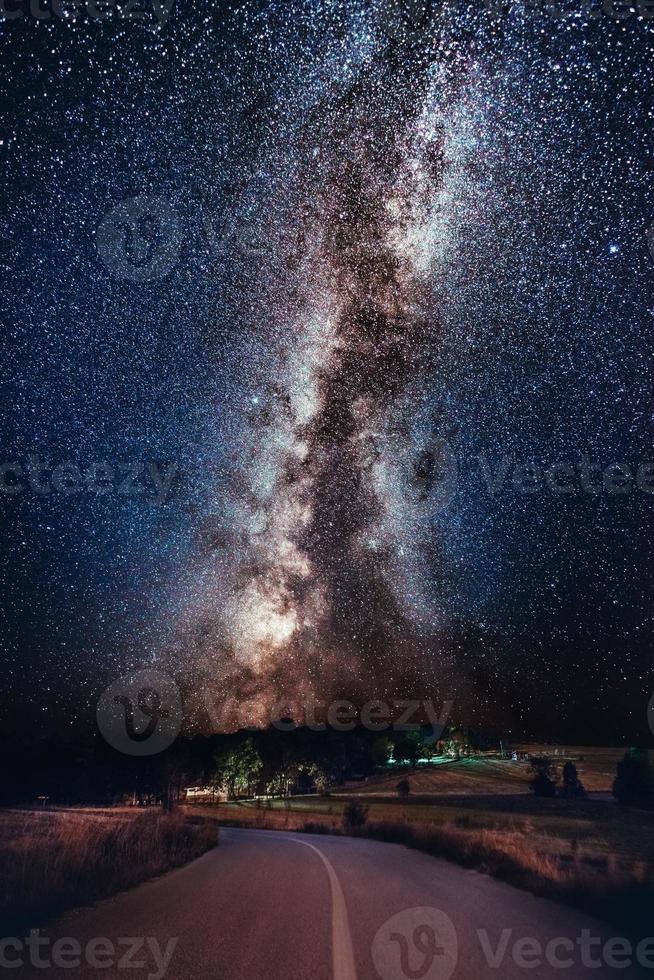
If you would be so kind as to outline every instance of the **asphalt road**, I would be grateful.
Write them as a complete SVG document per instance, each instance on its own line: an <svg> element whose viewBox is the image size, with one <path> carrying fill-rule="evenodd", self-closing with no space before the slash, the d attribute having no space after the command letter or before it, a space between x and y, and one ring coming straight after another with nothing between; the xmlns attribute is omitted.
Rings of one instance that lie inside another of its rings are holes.
<svg viewBox="0 0 654 980"><path fill-rule="evenodd" d="M478 873L402 847L358 839L246 830L222 829L219 847L187 866L90 908L69 913L39 933L41 967L33 967L35 948L15 945L4 949L4 956L18 967L1 969L7 976L37 978L143 978L177 980L430 980L535 977L654 977L654 969L616 968L630 956L618 943L607 949L602 944L615 937L610 928L570 909L542 900ZM654 942L650 958L654 968Z"/></svg>

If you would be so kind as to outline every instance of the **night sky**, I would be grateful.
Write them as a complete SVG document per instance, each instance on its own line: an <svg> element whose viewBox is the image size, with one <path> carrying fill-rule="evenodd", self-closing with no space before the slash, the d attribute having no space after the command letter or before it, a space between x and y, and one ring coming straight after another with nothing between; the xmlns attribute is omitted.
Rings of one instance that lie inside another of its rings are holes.
<svg viewBox="0 0 654 980"><path fill-rule="evenodd" d="M471 725L583 742L636 739L647 733L647 705L652 692L654 450L652 364L654 258L647 247L653 202L653 22L633 13L619 21L598 6L568 5L560 16L541 8L427 7L389 2L176 4L169 11L142 0L143 19L35 17L29 14L0 23L4 85L2 131L2 398L2 718L26 736L69 732L94 713L99 691L124 673L149 666L172 674L183 691L190 725L207 731L205 697L235 700L239 722L264 719L273 702L454 697L456 718Z"/></svg>

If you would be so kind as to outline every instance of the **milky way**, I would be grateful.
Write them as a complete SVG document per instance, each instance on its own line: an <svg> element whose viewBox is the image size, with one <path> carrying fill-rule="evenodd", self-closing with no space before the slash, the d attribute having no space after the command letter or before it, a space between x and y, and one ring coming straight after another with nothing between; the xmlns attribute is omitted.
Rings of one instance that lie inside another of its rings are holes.
<svg viewBox="0 0 654 980"><path fill-rule="evenodd" d="M454 697L460 719L547 733L554 714L561 729L622 733L645 724L654 584L643 544L651 530L651 494L519 493L512 483L513 464L626 463L634 468L653 459L651 391L652 261L649 251L652 99L650 22L635 14L621 21L588 6L570 10L318 2L202 9L175 7L166 23L80 20L14 20L3 38L23 94L10 103L1 151L14 184L7 205L10 335L6 389L11 406L3 462L34 454L58 462L175 466L169 500L156 507L147 491L6 496L6 656L16 712L61 725L93 709L98 690L123 672L149 665L173 674L183 690L191 724L202 728L265 720L275 701L297 706L338 698ZM152 204L156 242L177 229L156 275L126 278L102 238L113 209L144 194ZM206 704L230 706L216 723Z"/></svg>
<svg viewBox="0 0 654 980"><path fill-rule="evenodd" d="M452 475L448 444L434 436L442 423L437 411L421 406L421 395L432 379L439 342L438 294L434 284L432 225L439 210L445 167L444 131L435 110L440 78L431 69L435 41L400 19L398 37L414 42L399 57L380 31L351 78L331 83L290 136L294 221L282 207L270 237L285 268L284 286L261 326L266 334L271 319L282 326L270 375L252 399L253 459L235 486L235 519L220 547L229 555L209 592L202 623L203 638L191 647L193 665L204 667L199 687L213 691L216 678L246 706L238 718L263 719L282 697L296 713L319 699L435 695L449 659L442 607L427 598L423 608L411 600L406 580L437 572L438 549L427 555L429 517L438 511Z"/></svg>

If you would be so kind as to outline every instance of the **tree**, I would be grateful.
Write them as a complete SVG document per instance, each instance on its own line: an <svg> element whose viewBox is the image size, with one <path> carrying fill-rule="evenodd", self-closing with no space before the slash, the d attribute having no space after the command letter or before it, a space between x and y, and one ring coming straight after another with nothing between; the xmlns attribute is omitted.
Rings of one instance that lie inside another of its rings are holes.
<svg viewBox="0 0 654 980"><path fill-rule="evenodd" d="M161 758L161 771L163 783L162 792L162 801L165 808L172 808L173 802L181 800L184 788L202 777L201 769L193 759L191 744L178 739Z"/></svg>
<svg viewBox="0 0 654 980"><path fill-rule="evenodd" d="M240 744L217 751L214 756L214 770L213 783L218 786L222 785L226 788L229 799L234 799L239 792L252 793L260 776L263 766L259 752L253 739L249 738Z"/></svg>
<svg viewBox="0 0 654 980"><path fill-rule="evenodd" d="M300 764L298 771L298 787L300 792L315 792L323 794L331 786L329 775L319 763L315 762L307 762Z"/></svg>
<svg viewBox="0 0 654 980"><path fill-rule="evenodd" d="M304 761L304 754L298 741L298 736L303 734L297 730L280 732L273 729L265 732L259 740L263 764L262 779L266 788L266 792L273 796L288 796L299 775L301 765Z"/></svg>
<svg viewBox="0 0 654 980"><path fill-rule="evenodd" d="M237 749L235 764L237 768L237 784L240 789L245 790L248 795L252 795L256 790L257 785L263 766L262 760L257 747L253 739L249 738Z"/></svg>
<svg viewBox="0 0 654 980"><path fill-rule="evenodd" d="M623 759L617 764L616 777L613 784L613 795L620 804L630 806L650 807L654 805L654 773L651 768L647 751L640 749L633 748L628 750Z"/></svg>
<svg viewBox="0 0 654 980"><path fill-rule="evenodd" d="M381 735L373 738L371 745L371 753L373 761L375 765L386 766L390 757L392 748L392 743L387 735Z"/></svg>
<svg viewBox="0 0 654 980"><path fill-rule="evenodd" d="M462 729L450 728L444 736L443 749L444 747L444 754L458 761L462 755L468 754L469 749L467 736Z"/></svg>
<svg viewBox="0 0 654 980"><path fill-rule="evenodd" d="M551 759L545 756L533 757L530 760L530 767L534 773L534 776L530 783L530 788L535 795L541 797L554 797L556 793L556 781L557 777Z"/></svg>
<svg viewBox="0 0 654 980"><path fill-rule="evenodd" d="M563 781L563 785L561 791L562 796L569 799L585 799L587 794L578 776L577 768L573 762L569 760L564 764L562 773Z"/></svg>
<svg viewBox="0 0 654 980"><path fill-rule="evenodd" d="M405 778L400 780L397 784L396 789L399 797L405 799L410 795L410 783L408 779Z"/></svg>
<svg viewBox="0 0 654 980"><path fill-rule="evenodd" d="M420 737L415 733L406 733L398 738L395 742L393 752L395 761L399 763L406 763L415 766L421 754Z"/></svg>

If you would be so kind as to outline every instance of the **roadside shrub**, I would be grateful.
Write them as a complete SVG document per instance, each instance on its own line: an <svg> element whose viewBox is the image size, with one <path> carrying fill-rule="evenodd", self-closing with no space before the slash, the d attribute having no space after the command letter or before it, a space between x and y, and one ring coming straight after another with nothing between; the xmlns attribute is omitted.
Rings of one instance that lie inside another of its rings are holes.
<svg viewBox="0 0 654 980"><path fill-rule="evenodd" d="M410 795L410 783L408 779L404 778L397 783L396 789L399 797L405 799Z"/></svg>
<svg viewBox="0 0 654 980"><path fill-rule="evenodd" d="M369 808L356 800L351 800L344 809L343 818L343 827L346 832L364 827L367 824Z"/></svg>

